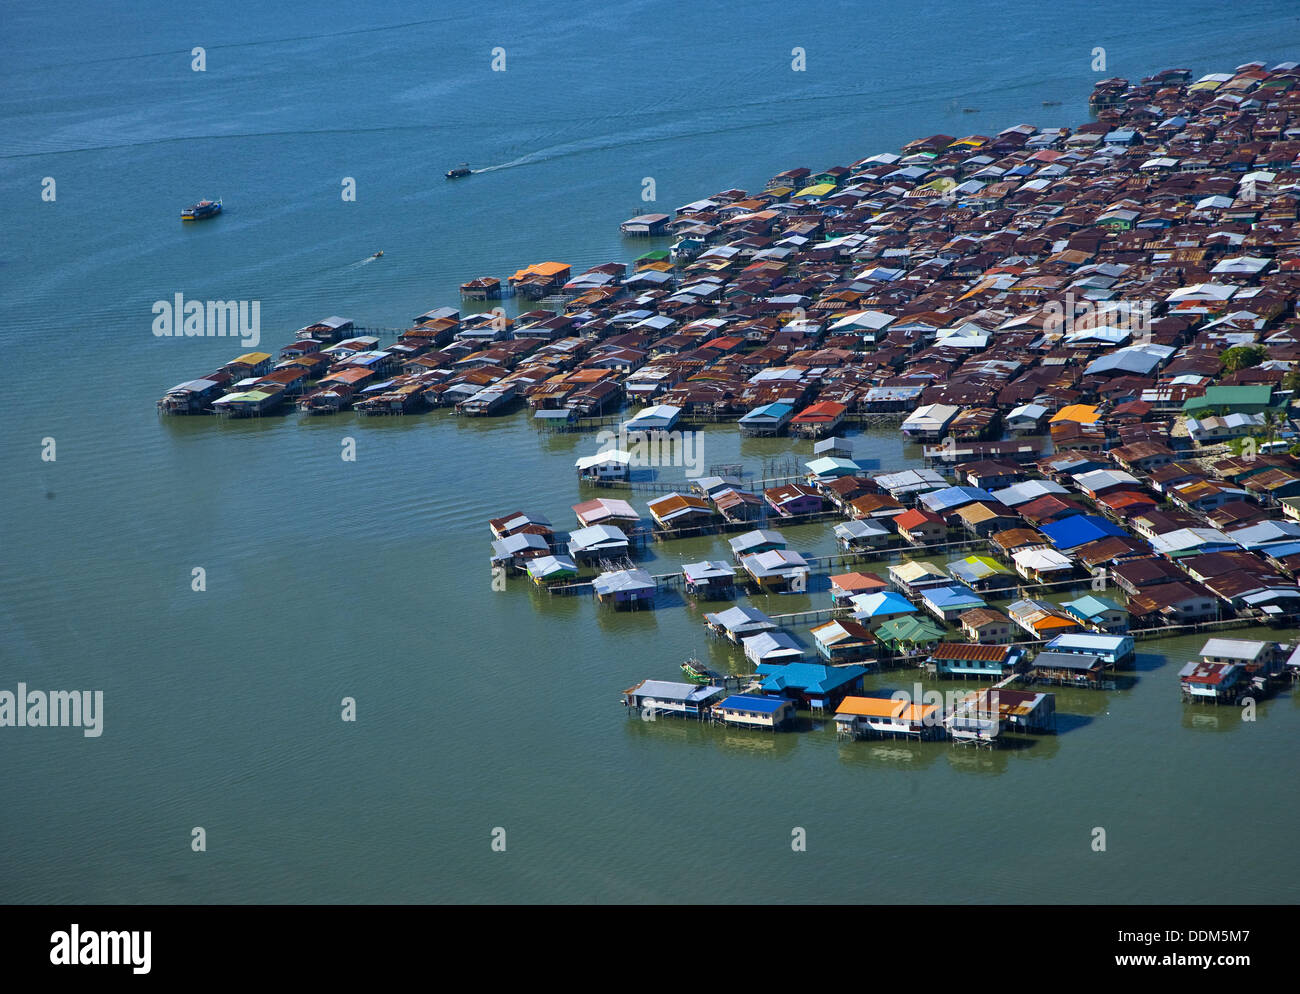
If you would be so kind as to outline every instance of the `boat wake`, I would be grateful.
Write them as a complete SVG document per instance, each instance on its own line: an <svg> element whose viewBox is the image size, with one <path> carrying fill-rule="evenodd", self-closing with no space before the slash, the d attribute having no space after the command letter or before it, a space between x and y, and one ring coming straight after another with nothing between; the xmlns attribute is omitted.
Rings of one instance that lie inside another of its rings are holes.
<svg viewBox="0 0 1300 994"><path fill-rule="evenodd" d="M520 157L508 162L481 168L471 169L471 173L476 174L481 174L528 164L545 158L544 154L535 152Z"/></svg>

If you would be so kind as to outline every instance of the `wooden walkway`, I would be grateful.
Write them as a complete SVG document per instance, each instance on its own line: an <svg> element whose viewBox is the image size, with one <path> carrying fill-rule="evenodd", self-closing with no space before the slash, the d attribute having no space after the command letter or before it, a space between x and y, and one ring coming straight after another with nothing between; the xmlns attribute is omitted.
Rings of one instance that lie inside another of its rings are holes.
<svg viewBox="0 0 1300 994"><path fill-rule="evenodd" d="M636 493L665 493L699 494L694 489L700 478L676 480L587 480L582 482L601 488L626 489ZM763 490L784 484L806 482L807 474L786 476L758 479L751 479L738 489L742 492L761 496Z"/></svg>

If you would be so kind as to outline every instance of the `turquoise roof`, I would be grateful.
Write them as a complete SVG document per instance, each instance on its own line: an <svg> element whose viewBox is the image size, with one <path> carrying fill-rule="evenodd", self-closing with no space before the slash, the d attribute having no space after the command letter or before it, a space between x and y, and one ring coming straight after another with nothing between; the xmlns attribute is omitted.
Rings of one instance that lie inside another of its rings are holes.
<svg viewBox="0 0 1300 994"><path fill-rule="evenodd" d="M800 690L812 693L827 693L855 681L868 671L863 666L832 667L815 663L796 662L782 665L778 664L761 663L756 668L757 673L766 676L761 685L763 691L769 693L779 693L787 689Z"/></svg>
<svg viewBox="0 0 1300 994"><path fill-rule="evenodd" d="M1090 618L1108 611L1116 611L1125 612L1124 608L1110 599L1093 595L1086 595L1071 601L1065 602L1060 606L1079 617Z"/></svg>
<svg viewBox="0 0 1300 994"><path fill-rule="evenodd" d="M779 419L785 418L793 413L793 406L785 403L775 402L754 409L738 420L742 422L750 420L757 420L770 418Z"/></svg>

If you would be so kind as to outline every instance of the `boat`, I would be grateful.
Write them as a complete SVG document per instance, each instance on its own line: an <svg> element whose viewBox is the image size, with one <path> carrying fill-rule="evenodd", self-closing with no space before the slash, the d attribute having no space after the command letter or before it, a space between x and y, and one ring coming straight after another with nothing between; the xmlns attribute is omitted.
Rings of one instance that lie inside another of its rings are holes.
<svg viewBox="0 0 1300 994"><path fill-rule="evenodd" d="M196 204L184 209L181 214L182 220L200 220L216 216L222 212L222 200L202 200Z"/></svg>
<svg viewBox="0 0 1300 994"><path fill-rule="evenodd" d="M697 659L692 657L680 664L680 669L687 680L694 683L705 684L722 681L722 677L706 667Z"/></svg>
<svg viewBox="0 0 1300 994"><path fill-rule="evenodd" d="M373 254L372 258L379 258L385 253L381 250Z"/></svg>
<svg viewBox="0 0 1300 994"><path fill-rule="evenodd" d="M451 179L464 177L470 175L472 171L468 168L468 163L462 163L445 173L446 178Z"/></svg>

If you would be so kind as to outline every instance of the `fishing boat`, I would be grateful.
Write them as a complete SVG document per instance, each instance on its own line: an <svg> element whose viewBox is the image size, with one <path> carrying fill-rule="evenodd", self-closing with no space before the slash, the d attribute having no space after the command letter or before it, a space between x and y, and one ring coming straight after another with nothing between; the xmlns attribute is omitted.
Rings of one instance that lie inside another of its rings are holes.
<svg viewBox="0 0 1300 994"><path fill-rule="evenodd" d="M461 163L456 167L447 171L445 175L448 179L460 178L470 175L472 171L468 168L468 163Z"/></svg>
<svg viewBox="0 0 1300 994"><path fill-rule="evenodd" d="M707 668L697 659L692 657L683 662L679 667L687 680L694 683L705 684L721 680L720 676Z"/></svg>
<svg viewBox="0 0 1300 994"><path fill-rule="evenodd" d="M202 200L196 204L184 209L181 214L182 220L200 220L216 216L222 212L222 200Z"/></svg>

